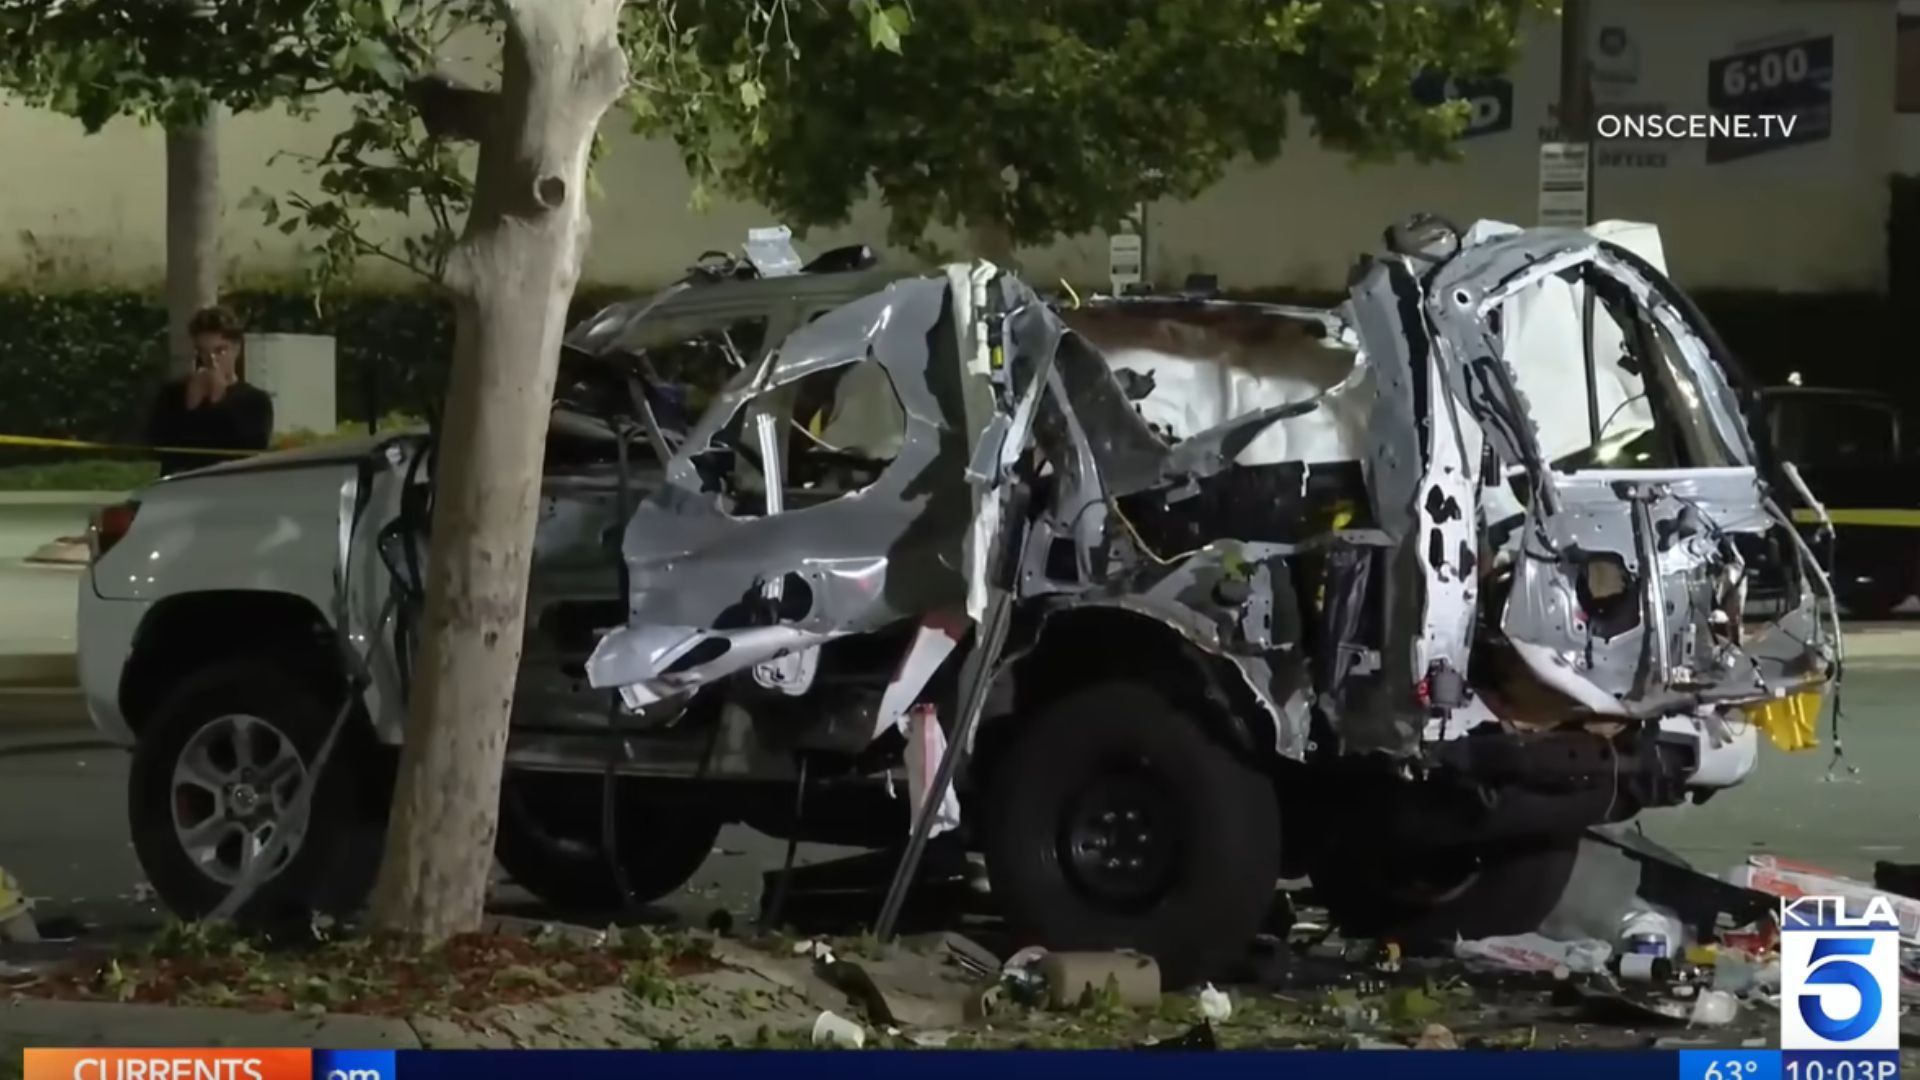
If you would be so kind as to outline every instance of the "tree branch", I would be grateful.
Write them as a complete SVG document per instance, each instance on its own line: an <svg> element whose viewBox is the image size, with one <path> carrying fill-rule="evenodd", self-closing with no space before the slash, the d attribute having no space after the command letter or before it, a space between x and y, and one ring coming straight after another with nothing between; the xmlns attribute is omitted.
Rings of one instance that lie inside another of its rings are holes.
<svg viewBox="0 0 1920 1080"><path fill-rule="evenodd" d="M432 75L408 82L405 93L407 100L414 106L429 134L435 137L476 142L480 141L498 106L496 93L456 84L446 76Z"/></svg>

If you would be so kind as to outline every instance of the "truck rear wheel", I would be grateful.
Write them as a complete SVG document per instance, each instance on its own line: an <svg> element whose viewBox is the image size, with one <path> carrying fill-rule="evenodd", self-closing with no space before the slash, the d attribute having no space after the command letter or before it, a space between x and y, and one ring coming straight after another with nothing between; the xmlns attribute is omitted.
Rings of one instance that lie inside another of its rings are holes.
<svg viewBox="0 0 1920 1080"><path fill-rule="evenodd" d="M510 771L504 779L496 858L511 879L543 901L563 910L603 912L619 909L625 900L601 847L602 784L598 777ZM615 829L623 869L635 903L649 903L676 891L690 879L710 855L722 822L698 807L674 806L646 799L640 784L627 780L617 791L619 817Z"/></svg>
<svg viewBox="0 0 1920 1080"><path fill-rule="evenodd" d="M1157 958L1166 986L1177 987L1215 976L1241 956L1269 911L1280 873L1279 806L1271 778L1213 738L1200 722L1145 683L1115 681L1072 692L1044 707L1006 749L988 778L985 853L993 895L1020 942L1059 950L1133 948Z"/></svg>

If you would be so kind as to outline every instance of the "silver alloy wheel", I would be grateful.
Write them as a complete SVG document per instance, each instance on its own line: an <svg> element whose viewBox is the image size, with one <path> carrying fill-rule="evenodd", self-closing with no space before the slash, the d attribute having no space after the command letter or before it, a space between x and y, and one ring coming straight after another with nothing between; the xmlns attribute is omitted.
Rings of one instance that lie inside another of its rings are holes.
<svg viewBox="0 0 1920 1080"><path fill-rule="evenodd" d="M271 723L255 716L236 714L217 717L197 730L177 756L169 788L171 813L176 838L189 860L207 877L226 886L237 884L271 843L306 776L306 766L292 740ZM298 851L304 830L291 835L265 877L270 878L282 870Z"/></svg>

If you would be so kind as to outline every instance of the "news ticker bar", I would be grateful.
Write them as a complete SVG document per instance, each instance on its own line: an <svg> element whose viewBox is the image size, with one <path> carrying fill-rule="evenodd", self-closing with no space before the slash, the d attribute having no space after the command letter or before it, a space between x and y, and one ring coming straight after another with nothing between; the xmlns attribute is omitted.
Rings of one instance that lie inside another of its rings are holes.
<svg viewBox="0 0 1920 1080"><path fill-rule="evenodd" d="M1759 1049L1652 1052L1578 1051L1518 1052L1422 1051L1360 1053L1316 1051L1151 1052L1147 1051L700 1051L339 1051L296 1049L26 1049L23 1080L481 1080L545 1075L574 1080L631 1080L643 1070L648 1080L744 1080L775 1067L783 1080L894 1080L909 1069L917 1080L975 1080L983 1069L1053 1080L1269 1080L1282 1068L1289 1080L1367 1080L1387 1077L1435 1080L1538 1080L1545 1070L1561 1080L1897 1080L1899 1052L1802 1052Z"/></svg>

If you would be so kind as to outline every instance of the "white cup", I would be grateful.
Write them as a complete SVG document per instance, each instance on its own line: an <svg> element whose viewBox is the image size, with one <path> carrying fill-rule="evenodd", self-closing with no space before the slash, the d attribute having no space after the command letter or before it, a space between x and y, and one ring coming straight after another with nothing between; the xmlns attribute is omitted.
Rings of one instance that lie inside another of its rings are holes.
<svg viewBox="0 0 1920 1080"><path fill-rule="evenodd" d="M851 1049L859 1049L864 1046L865 1032L862 1026L839 1016L831 1011L823 1011L818 1017L812 1029L811 1040L816 1047L833 1047Z"/></svg>

